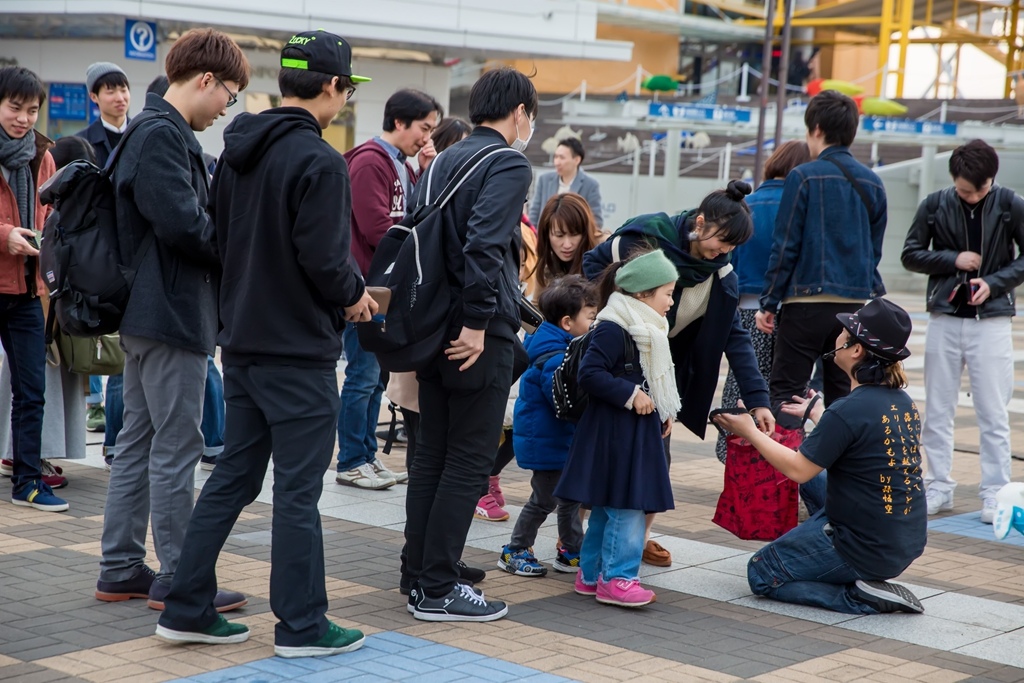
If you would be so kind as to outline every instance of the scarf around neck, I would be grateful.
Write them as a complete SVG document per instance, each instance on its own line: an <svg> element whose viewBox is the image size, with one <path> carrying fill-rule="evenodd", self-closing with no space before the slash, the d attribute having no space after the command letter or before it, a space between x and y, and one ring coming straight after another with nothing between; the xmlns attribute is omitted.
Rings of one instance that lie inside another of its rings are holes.
<svg viewBox="0 0 1024 683"><path fill-rule="evenodd" d="M10 171L9 184L15 196L20 220L20 227L34 230L34 199L35 189L31 171L30 163L36 156L35 132L31 130L21 139L13 139L0 127L0 165Z"/></svg>
<svg viewBox="0 0 1024 683"><path fill-rule="evenodd" d="M692 210L671 217L664 213L641 215L630 220L619 230L623 232L635 232L655 248L660 248L678 269L677 287L682 288L692 287L705 281L720 269L729 263L730 257L728 253L710 261L692 256L689 251L689 237L698 210Z"/></svg>
<svg viewBox="0 0 1024 683"><path fill-rule="evenodd" d="M607 306L598 313L597 320L613 322L626 330L636 344L639 351L641 367L659 416L663 422L675 418L681 407L668 338L669 324L666 318L644 303L626 294L615 292L610 296Z"/></svg>

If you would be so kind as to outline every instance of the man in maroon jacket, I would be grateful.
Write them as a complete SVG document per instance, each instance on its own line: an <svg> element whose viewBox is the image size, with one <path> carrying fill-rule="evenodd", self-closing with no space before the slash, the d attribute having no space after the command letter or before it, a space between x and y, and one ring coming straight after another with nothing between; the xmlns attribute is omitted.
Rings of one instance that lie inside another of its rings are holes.
<svg viewBox="0 0 1024 683"><path fill-rule="evenodd" d="M376 246L388 229L403 219L419 171L407 161L424 151L420 158L427 162L431 156L431 134L443 115L443 108L433 97L420 91L405 89L392 94L385 105L382 134L347 152L353 199L351 227L352 237L351 252L365 278ZM348 325L342 336L347 363L342 391L338 427L339 450L336 481L340 484L379 490L407 480L407 473L393 473L376 456L376 430L384 385L379 366L374 355L360 348L354 324Z"/></svg>

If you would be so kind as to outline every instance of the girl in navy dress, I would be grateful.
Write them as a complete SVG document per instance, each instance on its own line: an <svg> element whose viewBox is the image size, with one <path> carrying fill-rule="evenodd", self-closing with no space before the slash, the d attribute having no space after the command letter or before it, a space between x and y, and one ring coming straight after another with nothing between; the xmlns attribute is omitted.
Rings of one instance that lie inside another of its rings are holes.
<svg viewBox="0 0 1024 683"><path fill-rule="evenodd" d="M589 395L588 407L577 425L569 456L555 496L591 507L590 523L582 545L575 591L582 595L594 595L599 602L627 607L639 607L655 601L655 593L640 586L638 575L644 546L645 514L673 509L674 503L662 439L680 406L668 340L669 325L666 316L673 303L672 295L679 272L661 250L654 250L611 265L605 271L601 285L601 310L579 370L579 387Z"/></svg>

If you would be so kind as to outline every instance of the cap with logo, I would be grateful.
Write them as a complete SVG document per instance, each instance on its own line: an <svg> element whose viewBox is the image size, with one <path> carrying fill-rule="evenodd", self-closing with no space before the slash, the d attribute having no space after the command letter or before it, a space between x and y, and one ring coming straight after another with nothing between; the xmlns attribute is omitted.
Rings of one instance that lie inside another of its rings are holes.
<svg viewBox="0 0 1024 683"><path fill-rule="evenodd" d="M993 525L994 536L1000 540L1006 538L1012 528L1016 528L1020 533L1024 534L1024 482L1010 482L1002 487L996 496L997 509Z"/></svg>
<svg viewBox="0 0 1024 683"><path fill-rule="evenodd" d="M317 30L299 33L292 36L284 48L299 50L306 59L281 57L281 67L319 72L324 74L348 77L354 83L364 83L372 80L369 78L352 74L352 53L350 45L340 37L322 29Z"/></svg>

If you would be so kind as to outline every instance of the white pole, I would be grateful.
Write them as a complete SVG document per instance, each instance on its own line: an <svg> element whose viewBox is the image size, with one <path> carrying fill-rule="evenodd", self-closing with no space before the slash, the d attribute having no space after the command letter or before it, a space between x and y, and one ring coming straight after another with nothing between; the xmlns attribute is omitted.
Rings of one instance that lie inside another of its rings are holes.
<svg viewBox="0 0 1024 683"><path fill-rule="evenodd" d="M636 71L635 92L635 96L638 97L641 95L641 91L643 76L643 71L642 66L638 64Z"/></svg>
<svg viewBox="0 0 1024 683"><path fill-rule="evenodd" d="M632 184L630 202L630 216L634 216L638 214L637 208L639 203L639 188L640 184L639 180L640 172L640 157L642 148L638 145L633 154Z"/></svg>
<svg viewBox="0 0 1024 683"><path fill-rule="evenodd" d="M751 99L748 93L749 63L743 62L741 69L740 94L736 99L737 102L749 102Z"/></svg>
<svg viewBox="0 0 1024 683"><path fill-rule="evenodd" d="M580 91L580 101L585 103L587 94L587 82L585 79L581 82Z"/></svg>
<svg viewBox="0 0 1024 683"><path fill-rule="evenodd" d="M947 120L947 112L948 102L947 100L943 100L940 105L940 122L945 123Z"/></svg>
<svg viewBox="0 0 1024 683"><path fill-rule="evenodd" d="M727 142L723 153L724 155L724 160L723 164L724 170L722 181L727 183L729 181L731 173L731 158L733 149L733 145L731 142Z"/></svg>
<svg viewBox="0 0 1024 683"><path fill-rule="evenodd" d="M653 140L648 141L649 162L648 167L648 175L653 178L655 174L658 145L657 141L652 139Z"/></svg>

